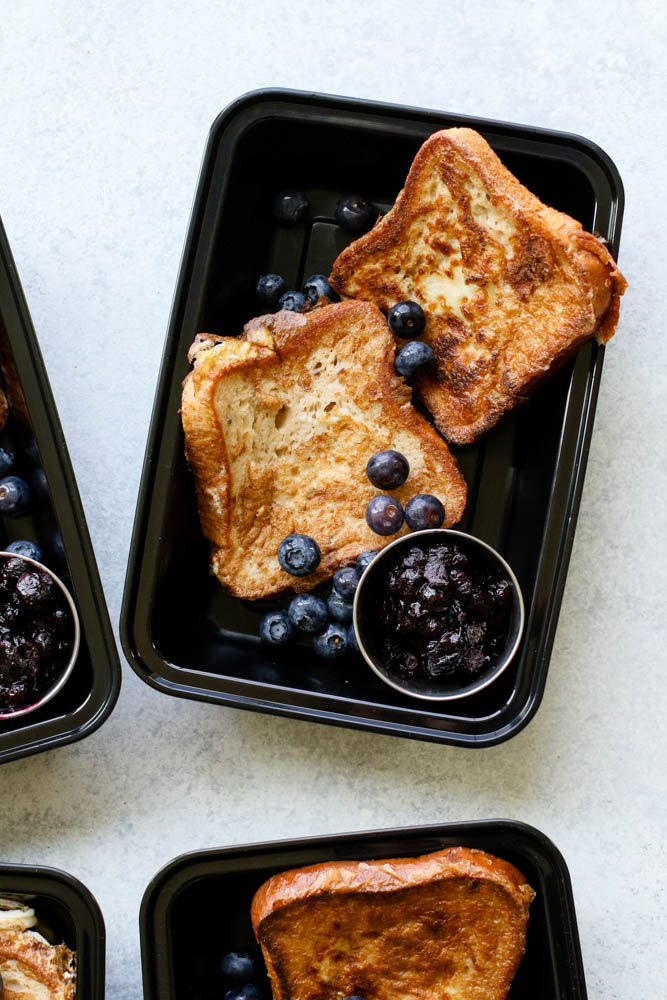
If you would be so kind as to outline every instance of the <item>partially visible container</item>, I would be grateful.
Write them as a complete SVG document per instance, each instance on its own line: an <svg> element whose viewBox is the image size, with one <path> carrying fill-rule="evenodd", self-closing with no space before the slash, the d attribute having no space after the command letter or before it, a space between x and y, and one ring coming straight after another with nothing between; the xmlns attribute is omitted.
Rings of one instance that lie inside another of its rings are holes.
<svg viewBox="0 0 667 1000"><path fill-rule="evenodd" d="M77 954L76 1000L105 1000L105 926L99 906L90 891L72 875L58 869L14 864L0 864L0 896L17 899L30 905L40 920L49 926L55 937L55 943L63 942Z"/></svg>
<svg viewBox="0 0 667 1000"><path fill-rule="evenodd" d="M512 1000L586 1000L587 996L570 878L564 859L552 842L534 827L508 820L488 820L310 838L192 852L176 858L156 875L143 896L140 918L144 1000L179 1000L192 996L219 998L223 993L219 962L226 952L257 949L250 921L250 903L255 892L269 876L284 870L330 861L361 860L417 856L455 845L484 850L516 865L537 894L531 906L526 952L511 988Z"/></svg>
<svg viewBox="0 0 667 1000"><path fill-rule="evenodd" d="M41 545L44 563L60 577L72 596L78 611L81 628L80 650L71 677L51 701L26 716L0 720L0 763L81 739L99 727L113 709L120 687L120 664L94 556L71 464L40 351L5 233L0 222L0 363L9 401L9 420L0 435L0 446L16 455L13 472L28 483L33 498L25 514L18 517L0 516L0 550L13 540L26 539Z"/></svg>

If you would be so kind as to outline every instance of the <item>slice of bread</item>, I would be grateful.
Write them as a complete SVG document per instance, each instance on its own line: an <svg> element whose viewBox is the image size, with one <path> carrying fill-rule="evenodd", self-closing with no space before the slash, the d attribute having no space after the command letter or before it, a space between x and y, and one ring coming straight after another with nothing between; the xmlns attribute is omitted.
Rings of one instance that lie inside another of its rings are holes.
<svg viewBox="0 0 667 1000"><path fill-rule="evenodd" d="M73 1000L75 994L76 960L74 953L63 944L53 946L33 927L40 927L33 909L21 902L2 898L0 902L0 999L5 1000L36 1000L41 997L50 1000Z"/></svg>
<svg viewBox="0 0 667 1000"><path fill-rule="evenodd" d="M393 493L404 503L416 493L432 493L440 498L446 509L445 527L457 522L464 511L467 485L445 443L412 406L410 390L394 371L394 341L380 312L368 303L348 302L325 306L305 314L282 312L250 321L241 338L198 337L189 354L195 366L183 384L182 413L187 457L194 475L202 530L212 543L212 571L229 593L253 600L288 590L309 590L368 549L378 548L392 539L374 534L365 523L365 507L376 491L366 478L366 462L375 451L394 447L406 456L411 466L407 482ZM277 558L279 543L290 533L304 533L315 538L323 555L317 571L306 577L292 577L280 568Z"/></svg>
<svg viewBox="0 0 667 1000"><path fill-rule="evenodd" d="M472 129L456 128L434 133L419 150L393 209L368 233L348 246L335 261L329 281L341 295L373 302L386 312L399 301L416 300L426 312L424 338L435 350L436 370L416 380L416 390L430 411L439 430L450 442L470 443L495 424L502 414L527 398L545 377L558 368L590 337L606 342L614 333L625 282L604 244L570 217L544 205L507 170L485 140Z"/></svg>
<svg viewBox="0 0 667 1000"><path fill-rule="evenodd" d="M361 862L333 862L281 873L268 880L255 894L251 908L252 926L262 949L275 1000L337 1000L354 995L369 1000L505 1000L525 950L529 906L535 894L514 866L482 851L454 847L421 857Z"/></svg>

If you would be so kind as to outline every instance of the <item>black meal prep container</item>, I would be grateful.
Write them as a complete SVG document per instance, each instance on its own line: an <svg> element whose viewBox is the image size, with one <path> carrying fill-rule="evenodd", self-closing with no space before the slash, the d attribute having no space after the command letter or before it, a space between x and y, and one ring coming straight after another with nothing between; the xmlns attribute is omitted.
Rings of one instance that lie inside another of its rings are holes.
<svg viewBox="0 0 667 1000"><path fill-rule="evenodd" d="M328 272L336 255L350 239L332 221L335 203L343 193L362 192L385 211L390 207L423 140L437 128L472 125L485 136L511 170L545 202L569 213L608 240L614 256L618 251L623 203L622 183L612 162L598 147L578 136L461 116L299 92L259 91L241 98L218 117L210 133L179 276L151 424L129 562L120 632L126 657L144 680L165 693L340 725L467 746L489 746L510 737L531 719L542 697L574 533L605 349L592 341L526 405L475 444L455 451L469 485L469 502L460 527L498 548L517 574L525 597L527 619L522 647L506 674L482 693L456 702L425 705L391 690L354 656L333 666L315 658L307 643L280 654L259 645L258 622L268 602L249 603L225 596L208 571L208 546L199 527L192 479L186 466L179 412L181 384L188 370L187 351L197 331L236 335L258 309L253 290L258 275L275 270L294 288L311 272ZM278 226L271 217L275 194L289 185L304 190L313 208L308 223L292 229Z"/></svg>
<svg viewBox="0 0 667 1000"><path fill-rule="evenodd" d="M44 563L60 577L71 593L80 615L81 647L72 674L60 692L40 709L15 719L0 720L0 763L83 738L101 725L114 706L120 688L120 664L92 548L68 453L40 351L5 233L0 222L0 358L5 382L11 380L9 420L0 437L0 445L17 456L12 471L26 480L31 488L32 499L27 513L20 517L0 516L0 548L19 538L36 542L42 548Z"/></svg>
<svg viewBox="0 0 667 1000"><path fill-rule="evenodd" d="M13 864L0 864L0 897L15 897L31 906L40 920L49 926L55 937L55 943L63 942L77 954L77 972L76 997L82 1000L104 1000L105 974L105 925L98 903L88 889L71 875L59 869Z"/></svg>
<svg viewBox="0 0 667 1000"><path fill-rule="evenodd" d="M455 845L485 850L516 865L537 894L531 906L526 952L511 988L512 1000L586 1000L585 982L569 873L562 855L548 838L533 827L506 819L397 829L258 844L188 853L175 859L157 874L144 893L140 916L144 1000L213 1000L223 994L219 960L228 951L257 949L250 921L250 903L255 892L269 876L284 870L328 861L365 860L421 855ZM265 996L271 996L267 982Z"/></svg>

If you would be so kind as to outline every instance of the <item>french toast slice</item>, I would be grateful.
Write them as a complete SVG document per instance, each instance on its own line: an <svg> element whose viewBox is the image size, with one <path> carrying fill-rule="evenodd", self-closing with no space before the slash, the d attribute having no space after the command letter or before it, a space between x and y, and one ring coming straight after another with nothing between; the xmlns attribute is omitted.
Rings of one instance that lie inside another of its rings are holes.
<svg viewBox="0 0 667 1000"><path fill-rule="evenodd" d="M201 525L212 546L211 569L227 592L248 599L268 597L289 589L308 591L367 550L378 548L392 540L372 533L365 521L365 506L376 492L365 475L367 459L380 449L395 448L407 456L411 471L405 484L392 493L404 503L416 493L432 493L440 498L446 509L445 527L458 522L465 508L466 484L445 442L411 404L411 389L394 373L394 342L382 313L366 302L347 302L324 306L303 314L284 311L250 321L240 338L198 337L189 354L195 365L183 384L182 413L187 458L194 474ZM310 534L320 546L321 560L318 570L306 577L293 577L282 570L276 557L280 542L290 533Z"/></svg>
<svg viewBox="0 0 667 1000"><path fill-rule="evenodd" d="M434 348L435 370L416 379L416 391L430 411L439 430L451 443L468 444L493 426L504 413L529 397L537 386L595 335L603 343L613 335L626 282L602 241L586 231L574 219L543 204L510 173L480 134L468 128L454 128L434 133L419 150L394 206L370 231L343 250L334 263L329 282L341 295L373 302L386 313L398 301L413 300L423 307L427 321L422 338Z"/></svg>
<svg viewBox="0 0 667 1000"><path fill-rule="evenodd" d="M41 997L50 1000L73 1000L75 993L76 971L76 956L64 944L52 945L35 929L39 924L33 909L23 903L2 898L0 902L0 999L5 1000L36 1000Z"/></svg>
<svg viewBox="0 0 667 1000"><path fill-rule="evenodd" d="M286 872L271 877L256 893L250 906L253 929L264 956L274 1000L339 1000L352 996L380 1000L504 1000L524 953L530 904L535 895L521 873L510 864L484 852L458 847L419 857L363 862L332 862Z"/></svg>

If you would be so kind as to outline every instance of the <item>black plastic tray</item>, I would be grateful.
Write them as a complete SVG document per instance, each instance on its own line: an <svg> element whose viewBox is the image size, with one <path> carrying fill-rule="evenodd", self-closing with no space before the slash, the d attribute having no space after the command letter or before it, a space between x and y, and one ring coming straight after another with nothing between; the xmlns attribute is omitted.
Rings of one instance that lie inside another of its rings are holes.
<svg viewBox="0 0 667 1000"><path fill-rule="evenodd" d="M256 948L249 915L253 893L271 874L295 867L336 860L365 860L418 855L455 845L483 849L516 865L537 893L531 911L526 952L510 992L513 1000L586 1000L586 990L571 885L565 861L551 841L534 828L514 821L493 820L370 832L269 843L189 853L176 858L156 875L144 894L140 918L144 1000L212 1000L221 996L220 959L228 951Z"/></svg>
<svg viewBox="0 0 667 1000"><path fill-rule="evenodd" d="M121 621L121 637L127 658L142 678L163 692L307 719L456 744L484 746L505 740L527 723L537 709L543 693L579 505L604 352L592 342L531 401L476 444L456 451L471 491L462 527L498 548L514 568L526 599L527 623L521 650L503 677L475 698L425 706L390 690L355 656L335 667L317 660L306 645L281 656L260 646L256 633L263 607L225 597L208 572L208 547L199 528L192 480L185 463L179 412L181 383L188 370L187 351L197 331L236 334L257 308L252 289L259 273L278 271L293 288L310 272L326 272L348 238L331 222L335 202L342 193L361 192L385 209L392 203L423 140L437 128L469 124L481 131L513 172L547 203L565 211L609 240L614 255L618 250L623 200L621 180L609 158L589 141L571 135L446 114L296 92L258 91L238 100L215 121L208 142L179 277L154 408L135 523ZM304 189L313 207L313 222L295 230L274 225L270 206L276 193L288 185Z"/></svg>
<svg viewBox="0 0 667 1000"><path fill-rule="evenodd" d="M26 406L12 405L8 424L0 436L0 445L16 453L15 472L29 481L34 499L27 514L18 518L0 517L0 547L17 538L37 542L43 550L45 563L57 573L72 592L81 621L81 648L72 674L62 690L42 708L15 720L0 720L0 763L83 738L99 727L115 705L120 686L120 664L87 528L68 453L40 351L5 233L0 222L0 350L5 366L12 366Z"/></svg>
<svg viewBox="0 0 667 1000"><path fill-rule="evenodd" d="M77 954L77 978L76 997L82 1000L104 1000L105 972L105 926L99 906L90 891L72 875L57 869L0 863L0 896L17 896L34 908L38 917L52 929L58 944L62 941Z"/></svg>

